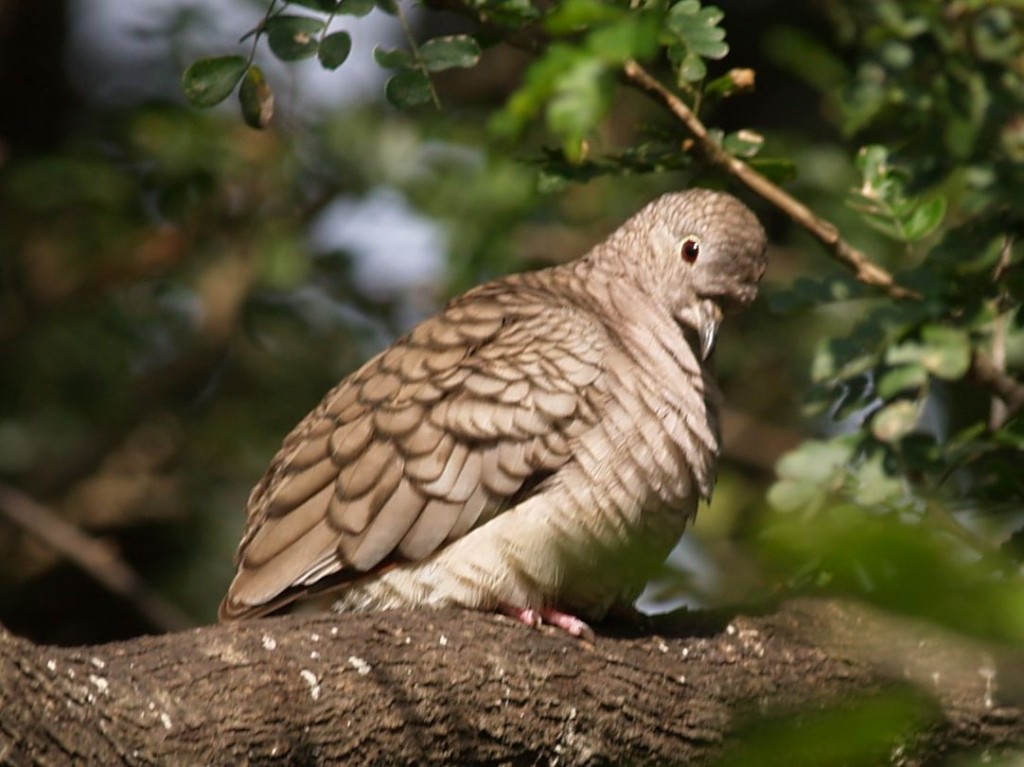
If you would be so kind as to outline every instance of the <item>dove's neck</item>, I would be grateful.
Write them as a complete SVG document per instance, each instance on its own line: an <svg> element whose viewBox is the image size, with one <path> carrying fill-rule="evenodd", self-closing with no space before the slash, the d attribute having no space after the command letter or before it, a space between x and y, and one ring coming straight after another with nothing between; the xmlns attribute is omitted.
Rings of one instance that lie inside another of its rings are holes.
<svg viewBox="0 0 1024 767"><path fill-rule="evenodd" d="M636 385L656 393L664 404L663 423L673 440L689 457L690 468L703 496L709 497L714 480L715 465L719 449L718 406L720 394L710 371L670 313L619 268L607 268L605 259L588 257L562 267L575 295L584 296L588 309L601 319L620 347L636 364Z"/></svg>

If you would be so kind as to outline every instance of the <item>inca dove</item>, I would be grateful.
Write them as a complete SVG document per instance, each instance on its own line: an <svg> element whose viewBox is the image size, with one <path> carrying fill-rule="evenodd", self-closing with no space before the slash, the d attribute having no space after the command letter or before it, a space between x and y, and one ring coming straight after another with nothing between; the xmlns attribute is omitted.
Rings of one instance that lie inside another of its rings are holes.
<svg viewBox="0 0 1024 767"><path fill-rule="evenodd" d="M572 614L599 620L612 605L629 605L681 536L701 497L710 496L718 448L715 386L705 365L723 312L752 302L766 263L766 234L750 210L729 195L700 189L666 195L645 207L582 258L568 264L494 281L463 294L340 383L289 435L248 501L246 529L237 554L238 572L220 609L222 620L258 616L296 599L334 591L334 610L347 611L427 605L498 609L535 624L543 619L578 635L590 630Z"/></svg>

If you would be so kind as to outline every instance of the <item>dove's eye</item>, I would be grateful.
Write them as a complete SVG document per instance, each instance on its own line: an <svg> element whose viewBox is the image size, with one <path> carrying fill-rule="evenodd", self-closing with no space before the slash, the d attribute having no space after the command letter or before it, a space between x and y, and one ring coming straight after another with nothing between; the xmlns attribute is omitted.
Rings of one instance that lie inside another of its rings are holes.
<svg viewBox="0 0 1024 767"><path fill-rule="evenodd" d="M685 262L692 264L696 262L700 253L700 243L697 238L692 236L686 238L682 243L680 249L680 255Z"/></svg>

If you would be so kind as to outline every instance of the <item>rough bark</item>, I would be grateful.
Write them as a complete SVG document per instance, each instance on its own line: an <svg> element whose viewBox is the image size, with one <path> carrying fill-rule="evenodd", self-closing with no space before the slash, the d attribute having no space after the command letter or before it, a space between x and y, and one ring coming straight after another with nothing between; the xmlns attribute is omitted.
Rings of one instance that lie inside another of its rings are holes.
<svg viewBox="0 0 1024 767"><path fill-rule="evenodd" d="M0 762L7 764L284 764L479 763L488 764L703 763L718 756L738 722L769 712L825 705L896 687L910 686L932 701L929 721L892 748L899 764L932 763L969 748L992 755L1009 751L1024 738L1020 657L961 640L935 629L840 602L798 599L769 614L728 616L678 615L639 631L600 632L595 646L550 630L534 631L494 615L457 611L396 612L348 616L319 615L289 616L83 648L41 647L0 631Z"/></svg>

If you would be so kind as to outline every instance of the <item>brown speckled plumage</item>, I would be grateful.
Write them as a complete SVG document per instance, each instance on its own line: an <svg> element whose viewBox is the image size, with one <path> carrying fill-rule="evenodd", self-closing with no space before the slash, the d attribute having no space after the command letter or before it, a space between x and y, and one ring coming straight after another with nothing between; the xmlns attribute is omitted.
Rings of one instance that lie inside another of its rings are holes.
<svg viewBox="0 0 1024 767"><path fill-rule="evenodd" d="M765 266L765 234L754 216L740 202L723 193L693 190L666 195L644 208L583 258L565 265L494 281L462 295L344 380L291 432L248 501L246 529L237 556L238 572L220 609L224 620L259 615L295 599L330 590L337 610L452 604L484 609L556 607L599 619L612 604L631 601L678 540L700 501L711 493L718 447L715 388L702 361L701 343L712 338L722 311L752 302ZM696 238L700 254L692 264L680 254L681 243Z"/></svg>

